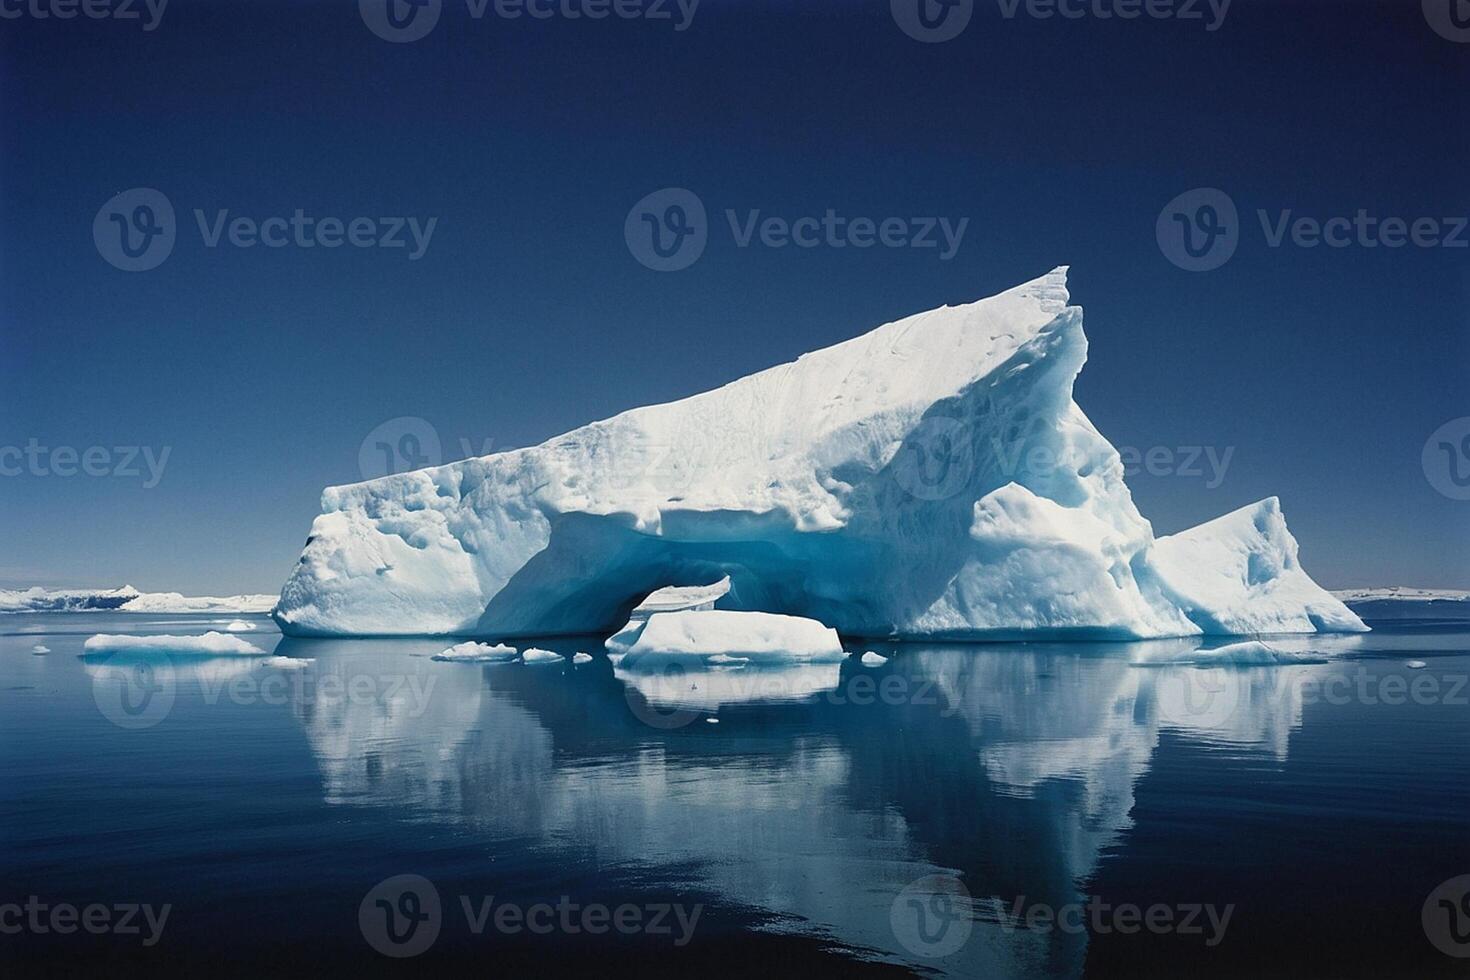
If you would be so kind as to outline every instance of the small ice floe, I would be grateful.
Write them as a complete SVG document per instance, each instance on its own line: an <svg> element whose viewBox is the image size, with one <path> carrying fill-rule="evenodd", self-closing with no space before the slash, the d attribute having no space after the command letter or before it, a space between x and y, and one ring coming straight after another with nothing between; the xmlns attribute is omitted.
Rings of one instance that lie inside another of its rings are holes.
<svg viewBox="0 0 1470 980"><path fill-rule="evenodd" d="M448 648L431 658L435 661L469 663L503 663L514 661L519 655L514 647L502 644L493 645L471 641L467 641Z"/></svg>
<svg viewBox="0 0 1470 980"><path fill-rule="evenodd" d="M734 656L726 654L715 654L706 658L706 663L713 667L722 667L729 668L742 667L750 663L750 658Z"/></svg>
<svg viewBox="0 0 1470 980"><path fill-rule="evenodd" d="M719 719L715 717L707 717L705 720L706 723L711 724L719 724Z"/></svg>
<svg viewBox="0 0 1470 980"><path fill-rule="evenodd" d="M525 664L532 665L547 664L555 662L563 662L565 658L555 652L537 648L529 648L522 653L522 660Z"/></svg>
<svg viewBox="0 0 1470 980"><path fill-rule="evenodd" d="M242 655L261 656L265 651L238 637L210 631L200 636L97 634L87 639L83 644L84 655L108 653L151 654L173 654L215 656Z"/></svg>
<svg viewBox="0 0 1470 980"><path fill-rule="evenodd" d="M1209 649L1200 648L1181 653L1163 650L1164 656L1148 657L1134 661L1133 666L1145 667L1194 666L1203 668L1218 667L1253 667L1328 663L1326 658L1312 652L1296 652L1279 649L1260 641L1252 640L1232 643Z"/></svg>
<svg viewBox="0 0 1470 980"><path fill-rule="evenodd" d="M1406 662L1405 666L1409 669L1423 669L1427 667L1427 663L1422 660L1411 660Z"/></svg>
<svg viewBox="0 0 1470 980"><path fill-rule="evenodd" d="M264 667L277 670L300 670L308 667L315 662L315 658L295 658L284 656L270 656L263 663Z"/></svg>
<svg viewBox="0 0 1470 980"><path fill-rule="evenodd" d="M236 619L228 623L225 628L228 632L244 632L255 631L256 625L242 620Z"/></svg>
<svg viewBox="0 0 1470 980"><path fill-rule="evenodd" d="M889 658L881 655L873 651L867 651L861 656L860 661L862 665L872 667L882 666L888 662Z"/></svg>
<svg viewBox="0 0 1470 980"><path fill-rule="evenodd" d="M32 647L32 653L36 655L44 655L50 652L50 648L44 645L38 644Z"/></svg>
<svg viewBox="0 0 1470 980"><path fill-rule="evenodd" d="M592 662L594 658L589 654L585 652L577 652L572 659L574 664L584 664Z"/></svg>

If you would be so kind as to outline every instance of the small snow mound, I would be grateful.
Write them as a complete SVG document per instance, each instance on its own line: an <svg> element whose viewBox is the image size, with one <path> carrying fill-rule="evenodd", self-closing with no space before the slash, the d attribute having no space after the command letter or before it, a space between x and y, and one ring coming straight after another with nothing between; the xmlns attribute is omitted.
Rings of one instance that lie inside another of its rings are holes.
<svg viewBox="0 0 1470 980"><path fill-rule="evenodd" d="M261 655L265 651L242 639L210 630L201 636L97 634L87 639L83 646L84 654L117 653L144 654L178 654L212 656Z"/></svg>
<svg viewBox="0 0 1470 980"><path fill-rule="evenodd" d="M270 669L283 670L300 670L308 667L315 662L315 658L295 658L284 656L270 656L263 662L263 666Z"/></svg>
<svg viewBox="0 0 1470 980"><path fill-rule="evenodd" d="M530 648L522 653L522 661L527 665L548 664L555 662L563 662L565 658L554 652L537 648Z"/></svg>
<svg viewBox="0 0 1470 980"><path fill-rule="evenodd" d="M860 661L862 665L873 667L881 666L887 663L889 658L883 656L873 651L867 651L861 656Z"/></svg>
<svg viewBox="0 0 1470 980"><path fill-rule="evenodd" d="M1427 667L1427 663L1422 660L1410 660L1404 665L1409 669L1423 669Z"/></svg>
<svg viewBox="0 0 1470 980"><path fill-rule="evenodd" d="M253 631L257 628L254 624L237 619L228 623L225 628L227 632L246 632Z"/></svg>
<svg viewBox="0 0 1470 980"><path fill-rule="evenodd" d="M592 662L593 658L590 654L583 652L577 652L572 659L574 664L583 664Z"/></svg>
<svg viewBox="0 0 1470 980"><path fill-rule="evenodd" d="M473 663L501 663L515 660L518 656L516 648L501 644L494 645L469 641L448 648L431 658L435 661Z"/></svg>

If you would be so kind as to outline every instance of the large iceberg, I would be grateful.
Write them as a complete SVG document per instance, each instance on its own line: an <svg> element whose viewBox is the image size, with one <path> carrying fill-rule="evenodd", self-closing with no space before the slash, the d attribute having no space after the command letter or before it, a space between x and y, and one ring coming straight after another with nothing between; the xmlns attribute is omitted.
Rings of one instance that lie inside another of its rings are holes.
<svg viewBox="0 0 1470 980"><path fill-rule="evenodd" d="M1088 354L1081 309L1069 305L1065 267L988 299L910 316L850 340L680 401L632 410L526 448L327 490L303 553L273 613L289 635L441 635L493 637L610 632L649 594L664 587L725 586L717 608L805 616L848 635L911 639L1138 638L1263 631L1359 631L1361 620L1306 576L1274 498L1173 537L1157 539L1132 502L1118 454L1072 400L1073 384Z"/></svg>

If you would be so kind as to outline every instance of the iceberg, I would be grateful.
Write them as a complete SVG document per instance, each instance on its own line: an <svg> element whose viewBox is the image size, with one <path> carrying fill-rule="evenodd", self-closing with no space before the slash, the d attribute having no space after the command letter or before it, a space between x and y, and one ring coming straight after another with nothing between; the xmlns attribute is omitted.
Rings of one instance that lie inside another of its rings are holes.
<svg viewBox="0 0 1470 980"><path fill-rule="evenodd" d="M514 647L501 644L495 645L468 641L453 646L432 657L433 661L473 663L506 663L518 659L519 653Z"/></svg>
<svg viewBox="0 0 1470 980"><path fill-rule="evenodd" d="M282 670L304 670L315 662L315 658L296 658L285 656L270 656L263 661L262 666L269 669Z"/></svg>
<svg viewBox="0 0 1470 980"><path fill-rule="evenodd" d="M765 662L842 660L845 655L837 632L815 620L794 616L757 612L743 612L717 609L657 613L636 627L626 627L608 641L609 653L627 656L629 666L638 658L648 656L687 656L710 657L710 662L730 664L737 659Z"/></svg>
<svg viewBox="0 0 1470 980"><path fill-rule="evenodd" d="M83 644L84 656L101 654L122 653L134 655L175 654L210 656L231 655L264 655L263 650L237 636L223 634L215 631L210 631L204 634L191 636L100 634L89 637Z"/></svg>
<svg viewBox="0 0 1470 980"><path fill-rule="evenodd" d="M851 636L895 639L1126 639L1263 632L1363 631L1362 621L1307 576L1274 497L1180 534L1158 539L1132 501L1119 455L1073 400L1073 385L1088 355L1081 308L1071 306L1065 267L987 299L910 316L833 346L680 401L634 409L532 446L327 490L301 556L272 614L289 636L434 635L483 638L609 633L625 622L733 611L802 617ZM644 597L672 587L685 593L644 607Z"/></svg>

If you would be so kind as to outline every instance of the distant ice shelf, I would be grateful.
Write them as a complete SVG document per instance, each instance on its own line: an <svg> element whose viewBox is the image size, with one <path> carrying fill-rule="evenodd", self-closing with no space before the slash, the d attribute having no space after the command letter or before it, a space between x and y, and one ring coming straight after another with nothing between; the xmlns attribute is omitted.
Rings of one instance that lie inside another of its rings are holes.
<svg viewBox="0 0 1470 980"><path fill-rule="evenodd" d="M270 612L278 597L271 595L246 594L227 597L185 596L179 593L141 593L130 585L116 589L74 589L48 590L37 587L23 590L0 590L0 614L7 613L102 611L161 614L202 613L224 613L245 614Z"/></svg>
<svg viewBox="0 0 1470 980"><path fill-rule="evenodd" d="M1268 498L1187 531L1159 539L1133 503L1119 455L1073 400L1073 385L1088 356L1081 309L1070 304L1065 267L985 300L917 314L704 393L597 421L537 445L327 490L300 559L273 613L286 635L439 635L476 639L603 633L668 615L688 643L710 645L701 617L731 610L801 618L854 637L901 639L1113 639L1290 632L1364 631L1362 620L1309 578L1276 498Z"/></svg>

